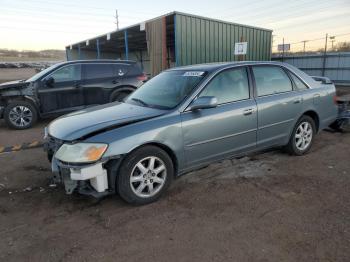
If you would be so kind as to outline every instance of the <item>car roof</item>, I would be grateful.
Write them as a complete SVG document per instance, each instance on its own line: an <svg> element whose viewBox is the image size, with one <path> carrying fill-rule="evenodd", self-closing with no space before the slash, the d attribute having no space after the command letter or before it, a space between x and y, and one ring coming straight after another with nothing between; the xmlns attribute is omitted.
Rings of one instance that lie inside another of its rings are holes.
<svg viewBox="0 0 350 262"><path fill-rule="evenodd" d="M96 64L114 63L119 64L127 64L131 65L136 64L136 62L131 60L123 60L105 59L95 59L93 60L80 60L68 61L61 63L64 64L74 64L78 63L80 64L82 63L87 64L91 63Z"/></svg>
<svg viewBox="0 0 350 262"><path fill-rule="evenodd" d="M200 64L185 66L178 67L167 70L168 71L184 70L188 70L212 72L222 69L235 66L257 65L271 65L282 66L288 67L288 64L283 63L279 62L263 61L242 61L240 62L232 62L212 63Z"/></svg>

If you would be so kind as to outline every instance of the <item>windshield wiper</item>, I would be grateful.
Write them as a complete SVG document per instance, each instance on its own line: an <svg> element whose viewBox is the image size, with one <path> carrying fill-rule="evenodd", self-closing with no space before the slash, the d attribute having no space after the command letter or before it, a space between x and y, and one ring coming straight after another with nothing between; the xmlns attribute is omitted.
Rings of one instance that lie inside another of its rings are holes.
<svg viewBox="0 0 350 262"><path fill-rule="evenodd" d="M149 107L149 105L147 103L140 99L136 98L132 98L131 100L138 102L138 103L143 105L144 106Z"/></svg>

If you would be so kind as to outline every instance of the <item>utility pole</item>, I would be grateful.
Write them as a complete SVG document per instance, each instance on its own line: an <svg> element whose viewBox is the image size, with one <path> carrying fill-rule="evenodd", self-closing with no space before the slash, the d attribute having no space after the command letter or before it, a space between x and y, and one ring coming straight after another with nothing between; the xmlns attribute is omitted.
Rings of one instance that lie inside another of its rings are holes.
<svg viewBox="0 0 350 262"><path fill-rule="evenodd" d="M116 20L117 30L119 30L119 20L118 11L116 8L116 18L115 16Z"/></svg>
<svg viewBox="0 0 350 262"><path fill-rule="evenodd" d="M303 52L305 55L306 48L306 44L308 41L309 40L305 40L301 42L303 42Z"/></svg>
<svg viewBox="0 0 350 262"><path fill-rule="evenodd" d="M284 42L284 36L283 38L282 51L282 62L284 62L285 49Z"/></svg>
<svg viewBox="0 0 350 262"><path fill-rule="evenodd" d="M335 40L335 36L330 36L329 39L331 40L332 48L332 52L333 50Z"/></svg>
<svg viewBox="0 0 350 262"><path fill-rule="evenodd" d="M326 58L327 54L327 49L328 37L328 33L326 34L325 43L325 47L324 51L323 64L322 72L322 76L325 76Z"/></svg>

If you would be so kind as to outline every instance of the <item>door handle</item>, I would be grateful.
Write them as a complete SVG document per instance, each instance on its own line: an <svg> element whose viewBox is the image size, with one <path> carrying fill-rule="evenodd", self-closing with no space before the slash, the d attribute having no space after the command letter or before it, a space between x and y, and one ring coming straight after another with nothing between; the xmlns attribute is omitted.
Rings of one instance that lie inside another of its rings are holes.
<svg viewBox="0 0 350 262"><path fill-rule="evenodd" d="M116 80L113 80L112 83L114 84L118 84L120 82Z"/></svg>
<svg viewBox="0 0 350 262"><path fill-rule="evenodd" d="M247 116L253 114L254 110L255 109L247 109L243 111L243 115Z"/></svg>
<svg viewBox="0 0 350 262"><path fill-rule="evenodd" d="M295 101L292 103L297 104L301 103L302 99L298 98L300 99L293 100Z"/></svg>

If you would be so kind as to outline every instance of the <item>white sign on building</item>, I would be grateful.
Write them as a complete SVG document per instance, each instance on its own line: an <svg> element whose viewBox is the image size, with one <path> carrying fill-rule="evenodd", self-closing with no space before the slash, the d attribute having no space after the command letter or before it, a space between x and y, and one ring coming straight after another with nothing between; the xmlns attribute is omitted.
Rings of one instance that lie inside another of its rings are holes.
<svg viewBox="0 0 350 262"><path fill-rule="evenodd" d="M237 42L239 43L235 43L234 54L237 55L246 55L247 51L247 48L248 42Z"/></svg>
<svg viewBox="0 0 350 262"><path fill-rule="evenodd" d="M140 31L145 31L146 25L146 23L144 22L140 24Z"/></svg>

